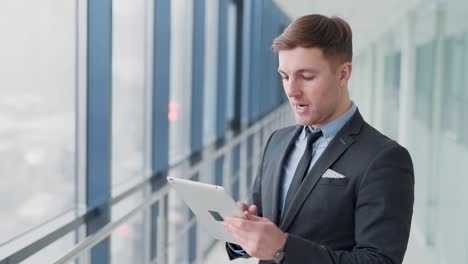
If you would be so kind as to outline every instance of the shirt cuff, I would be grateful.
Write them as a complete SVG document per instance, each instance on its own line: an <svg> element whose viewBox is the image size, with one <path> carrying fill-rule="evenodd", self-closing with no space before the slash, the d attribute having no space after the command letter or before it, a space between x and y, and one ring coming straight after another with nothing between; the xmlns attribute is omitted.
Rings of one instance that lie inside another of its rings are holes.
<svg viewBox="0 0 468 264"><path fill-rule="evenodd" d="M244 256L246 255L246 251L239 246L239 245L231 243L227 243L228 246L232 251L240 256Z"/></svg>

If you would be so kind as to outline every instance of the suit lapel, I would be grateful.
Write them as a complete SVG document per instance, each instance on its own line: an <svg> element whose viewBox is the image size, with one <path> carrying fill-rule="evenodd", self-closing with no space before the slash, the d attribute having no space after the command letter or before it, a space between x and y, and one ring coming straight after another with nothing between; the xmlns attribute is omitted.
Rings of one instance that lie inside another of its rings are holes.
<svg viewBox="0 0 468 264"><path fill-rule="evenodd" d="M292 202L290 207L284 212L280 223L280 227L283 231L287 230L297 214L305 200L312 191L323 174L355 141L354 137L352 135L358 134L363 122L362 115L357 111L348 122L338 133L334 138L308 173Z"/></svg>
<svg viewBox="0 0 468 264"><path fill-rule="evenodd" d="M285 143L277 145L277 153L281 153L275 172L272 179L273 186L271 195L272 207L271 218L274 223L278 225L279 223L279 218L278 214L280 199L280 195L281 191L283 168L288 157L297 138L300 134L304 126L297 126L293 133L289 136L287 140L283 141Z"/></svg>

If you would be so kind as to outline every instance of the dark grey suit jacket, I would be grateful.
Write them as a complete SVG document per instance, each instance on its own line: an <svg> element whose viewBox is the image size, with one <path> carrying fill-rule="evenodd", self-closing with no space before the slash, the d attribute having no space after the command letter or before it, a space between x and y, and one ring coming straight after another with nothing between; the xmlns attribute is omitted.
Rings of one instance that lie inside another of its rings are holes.
<svg viewBox="0 0 468 264"><path fill-rule="evenodd" d="M259 215L268 218L288 234L285 250L284 264L391 264L402 263L407 246L412 218L414 197L414 174L411 158L407 150L394 141L383 135L364 121L361 114L357 111L330 143L308 174L290 206L281 218L278 215L279 194L281 182L282 169L294 142L296 131L300 126L287 127L273 132L266 144L254 183L250 202L258 206ZM327 169L331 169L347 177L345 178L321 178ZM240 256L227 247L227 251L231 260ZM260 263L273 263L270 261L260 261Z"/></svg>

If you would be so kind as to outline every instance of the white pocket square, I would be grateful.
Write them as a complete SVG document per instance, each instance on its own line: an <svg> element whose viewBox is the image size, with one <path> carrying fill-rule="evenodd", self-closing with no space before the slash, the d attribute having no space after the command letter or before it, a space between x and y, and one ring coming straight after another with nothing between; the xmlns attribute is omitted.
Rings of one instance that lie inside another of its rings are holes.
<svg viewBox="0 0 468 264"><path fill-rule="evenodd" d="M322 176L322 178L346 178L345 176L337 172L330 169L328 169Z"/></svg>

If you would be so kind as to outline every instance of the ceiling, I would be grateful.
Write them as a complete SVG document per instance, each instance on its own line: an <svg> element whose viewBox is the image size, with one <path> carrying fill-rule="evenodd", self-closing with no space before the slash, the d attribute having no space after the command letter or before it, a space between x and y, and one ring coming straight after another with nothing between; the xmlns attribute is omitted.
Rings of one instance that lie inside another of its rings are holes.
<svg viewBox="0 0 468 264"><path fill-rule="evenodd" d="M354 52L358 53L363 49L367 47L370 41L374 40L396 23L402 18L405 12L421 0L326 0L274 0L281 9L289 16L293 19L306 14L314 13L318 13L326 15L337 15L343 18L349 22L353 30L353 36Z"/></svg>

